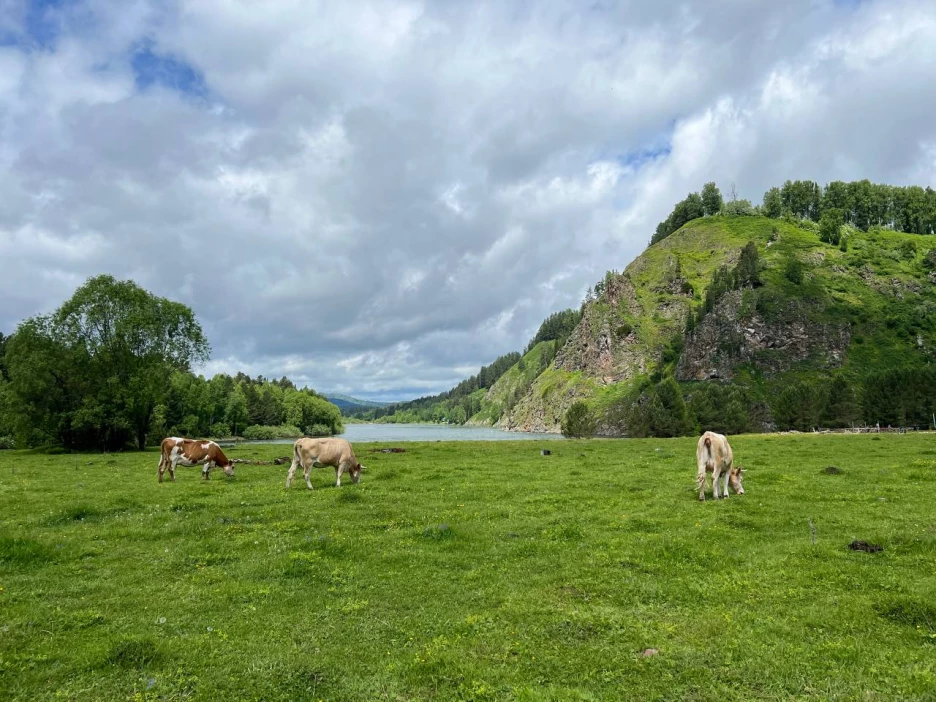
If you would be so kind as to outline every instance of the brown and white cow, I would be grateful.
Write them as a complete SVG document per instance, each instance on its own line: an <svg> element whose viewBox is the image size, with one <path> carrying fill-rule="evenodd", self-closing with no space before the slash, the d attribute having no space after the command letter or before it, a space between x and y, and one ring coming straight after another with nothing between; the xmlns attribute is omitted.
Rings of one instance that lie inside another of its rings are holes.
<svg viewBox="0 0 936 702"><path fill-rule="evenodd" d="M354 483L358 483L363 466L357 462L351 445L347 440L339 438L301 438L295 442L292 463L287 474L286 487L289 488L294 477L297 467L301 465L303 469L303 476L309 490L313 489L309 476L311 467L333 466L336 470L336 487L340 487L342 473L348 470Z"/></svg>
<svg viewBox="0 0 936 702"><path fill-rule="evenodd" d="M697 446L697 486L699 490L699 499L705 501L705 488L707 471L712 473L712 487L714 499L727 498L729 483L736 494L745 494L742 486L743 468L733 466L733 454L730 446L725 436L707 430L699 440ZM723 478L722 490L720 496L718 481Z"/></svg>
<svg viewBox="0 0 936 702"><path fill-rule="evenodd" d="M158 480L162 483L164 471L168 469L171 479L175 481L175 469L177 465L191 466L203 464L202 474L203 480L208 480L210 469L215 466L220 467L228 477L234 475L234 463L226 457L216 442L208 440L196 440L173 437L163 439L161 443L161 455L158 467Z"/></svg>

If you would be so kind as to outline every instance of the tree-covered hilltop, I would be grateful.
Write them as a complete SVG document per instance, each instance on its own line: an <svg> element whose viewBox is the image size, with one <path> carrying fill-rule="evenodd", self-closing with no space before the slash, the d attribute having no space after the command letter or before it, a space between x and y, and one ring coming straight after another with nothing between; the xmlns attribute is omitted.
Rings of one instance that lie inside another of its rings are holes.
<svg viewBox="0 0 936 702"><path fill-rule="evenodd" d="M152 295L131 281L118 281L109 275L89 279L56 312L24 320L9 338L0 334L0 447L58 444L68 449L119 450L131 444L141 449L169 435L222 437L237 434L263 439L266 435L337 434L343 430L339 409L310 389L297 389L291 381L217 375L209 380L193 374L191 367L208 359L209 345L192 311L185 305Z"/></svg>
<svg viewBox="0 0 936 702"><path fill-rule="evenodd" d="M923 235L936 234L936 191L929 187L912 186L904 187L872 183L868 180L850 182L834 181L822 187L816 182L807 180L787 181L781 186L769 189L764 195L762 205L754 206L747 200L737 199L734 193L726 203L715 183L707 183L700 193L691 193L676 205L667 219L660 223L651 239L651 244L657 243L681 228L685 224L700 217L713 215L760 216L791 221L809 221L820 223L825 216L831 226L849 224L863 232L875 227Z"/></svg>

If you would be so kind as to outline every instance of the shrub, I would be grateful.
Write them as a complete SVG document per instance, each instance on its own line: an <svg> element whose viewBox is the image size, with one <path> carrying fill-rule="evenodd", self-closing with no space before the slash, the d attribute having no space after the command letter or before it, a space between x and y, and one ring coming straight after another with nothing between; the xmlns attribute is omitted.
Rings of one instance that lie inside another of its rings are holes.
<svg viewBox="0 0 936 702"><path fill-rule="evenodd" d="M16 447L14 437L10 436L0 436L0 450L7 449L13 449Z"/></svg>
<svg viewBox="0 0 936 702"><path fill-rule="evenodd" d="M596 428L596 422L587 405L581 401L576 401L568 409L561 423L561 433L568 438L583 438L593 436Z"/></svg>
<svg viewBox="0 0 936 702"><path fill-rule="evenodd" d="M226 424L222 422L218 422L210 426L209 432L209 436L216 438L222 438L230 435L230 427Z"/></svg>
<svg viewBox="0 0 936 702"><path fill-rule="evenodd" d="M243 437L249 440L270 440L275 439L298 438L304 434L297 427L288 425L274 426L252 425L244 430Z"/></svg>
<svg viewBox="0 0 936 702"><path fill-rule="evenodd" d="M728 216L755 216L757 213L749 200L744 199L740 199L732 202L725 203L721 210L720 214Z"/></svg>
<svg viewBox="0 0 936 702"><path fill-rule="evenodd" d="M784 270L784 277L791 282L798 285L802 283L803 277L803 265L798 259L792 258L788 260Z"/></svg>

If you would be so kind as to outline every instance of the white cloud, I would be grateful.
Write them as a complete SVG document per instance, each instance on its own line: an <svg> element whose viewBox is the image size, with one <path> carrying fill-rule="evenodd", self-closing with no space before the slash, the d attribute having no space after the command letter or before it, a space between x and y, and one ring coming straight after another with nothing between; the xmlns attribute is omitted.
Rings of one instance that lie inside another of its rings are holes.
<svg viewBox="0 0 936 702"><path fill-rule="evenodd" d="M700 2L623 0L588 7L572 0L542 2L230 2L219 0L109 3L90 0L46 8L39 38L21 2L0 2L0 184L0 329L7 332L23 317L55 308L88 274L114 273L193 306L210 337L215 357L206 369L290 376L317 388L389 396L440 391L500 353L520 349L548 313L579 304L585 288L637 255L675 202L710 179L757 202L765 189L788 178L857 179L936 185L936 86L930 75L936 60L936 7L922 0ZM146 82L133 72L151 69Z"/></svg>

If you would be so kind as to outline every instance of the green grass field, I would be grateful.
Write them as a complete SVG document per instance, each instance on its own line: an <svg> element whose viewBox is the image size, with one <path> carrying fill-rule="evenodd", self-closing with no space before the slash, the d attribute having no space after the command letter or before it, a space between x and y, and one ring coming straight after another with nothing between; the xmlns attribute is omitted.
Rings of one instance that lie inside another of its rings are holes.
<svg viewBox="0 0 936 702"><path fill-rule="evenodd" d="M313 471L313 492L300 483L284 490L286 466L237 466L235 478L202 482L197 468L179 468L176 483L156 484L157 453L50 456L0 451L0 700L159 700L740 700L745 699L936 700L936 435L824 436L735 436L731 445L746 468L745 495L699 504L694 488L694 439L548 442L552 456L541 456L536 442L402 444L405 454L373 454L374 444L355 447L366 469L359 484L335 489L332 469ZM288 446L253 445L229 452L235 457L268 459L291 452ZM852 552L845 547L855 538L884 546L880 553Z"/></svg>

